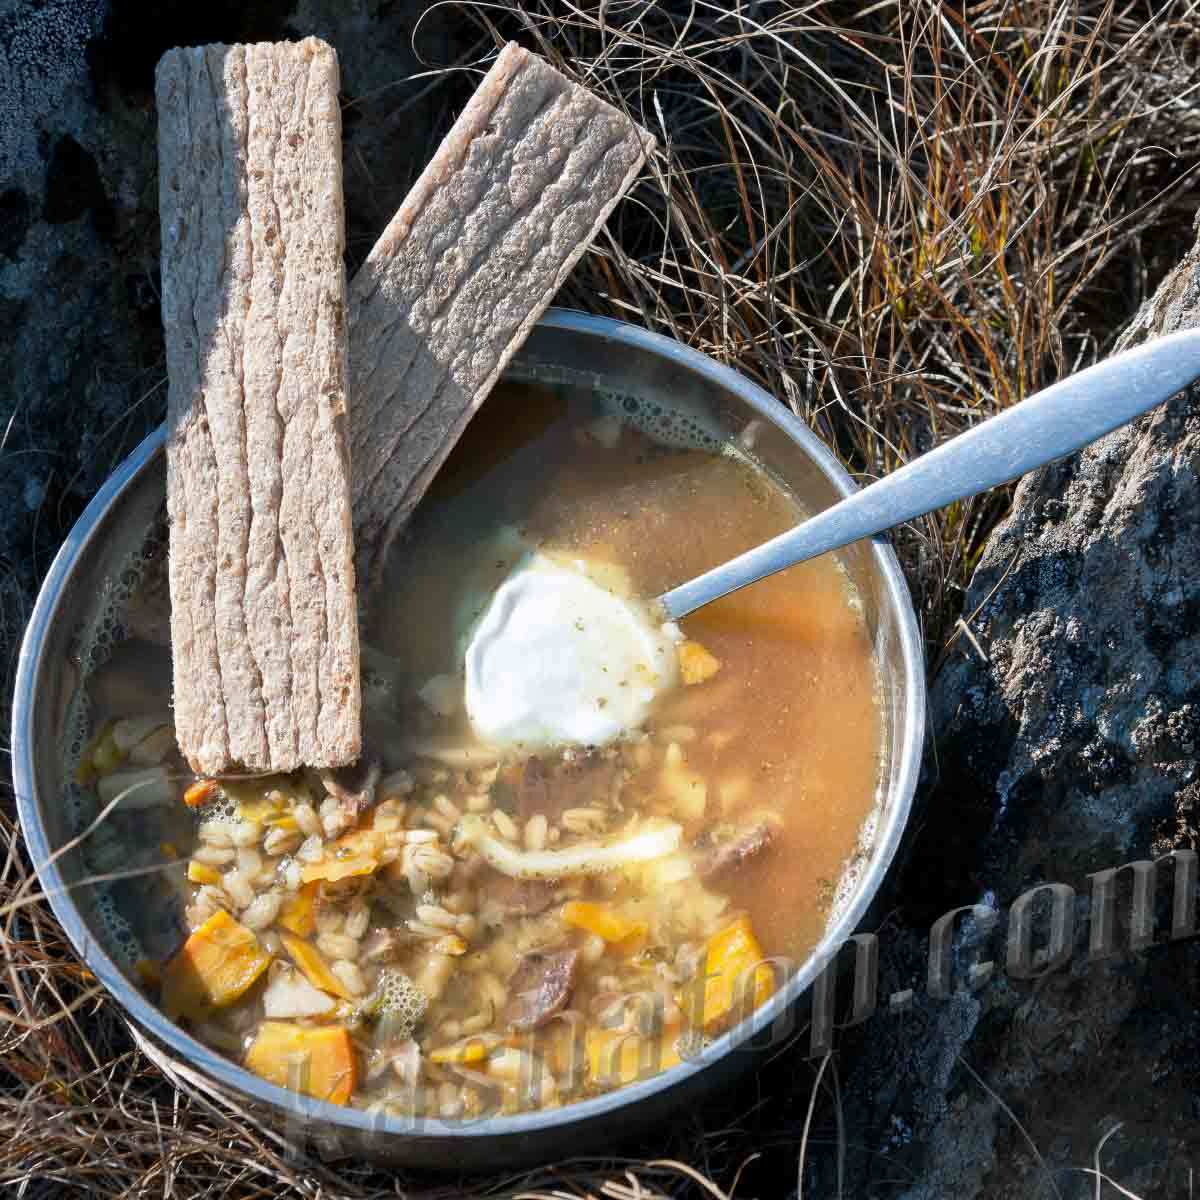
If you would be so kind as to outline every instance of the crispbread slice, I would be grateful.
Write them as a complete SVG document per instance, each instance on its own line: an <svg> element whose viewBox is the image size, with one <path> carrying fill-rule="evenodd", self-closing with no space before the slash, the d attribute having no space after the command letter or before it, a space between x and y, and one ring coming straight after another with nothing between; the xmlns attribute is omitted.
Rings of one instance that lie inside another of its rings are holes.
<svg viewBox="0 0 1200 1200"><path fill-rule="evenodd" d="M655 140L626 116L514 43L505 47L350 285L350 318L352 498L359 579L375 581L390 543L403 527L453 444L641 167Z"/></svg>
<svg viewBox="0 0 1200 1200"><path fill-rule="evenodd" d="M176 733L193 770L212 775L238 767L258 771L342 765L361 751L359 661L345 420L346 374L344 235L337 58L329 46L311 37L295 44L218 45L167 52L157 67L163 313L169 377L168 504Z"/></svg>

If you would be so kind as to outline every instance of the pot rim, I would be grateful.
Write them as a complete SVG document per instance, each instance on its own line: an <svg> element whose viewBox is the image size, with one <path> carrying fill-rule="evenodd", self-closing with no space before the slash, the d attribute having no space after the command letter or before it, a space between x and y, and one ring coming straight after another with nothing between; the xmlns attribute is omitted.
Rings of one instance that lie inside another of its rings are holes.
<svg viewBox="0 0 1200 1200"><path fill-rule="evenodd" d="M395 1118L315 1099L270 1083L209 1048L169 1020L128 979L87 928L55 860L36 804L33 731L35 691L48 636L64 587L107 512L166 443L165 423L144 439L99 489L64 541L44 579L21 645L15 684L12 726L12 771L21 828L37 875L57 919L81 958L130 1017L172 1051L220 1083L283 1112L292 1119L374 1134L444 1141L451 1146L460 1139L501 1138L569 1129L676 1087L743 1045L800 998L862 919L892 861L908 819L919 773L925 726L925 681L922 644L910 595L894 551L885 539L873 537L871 551L882 578L884 595L896 621L905 688L904 736L893 773L894 793L877 830L865 870L849 902L796 973L747 1019L689 1060L596 1097L573 1101L559 1108L455 1122L433 1117ZM826 445L788 408L740 373L670 338L617 320L553 307L542 316L538 326L601 338L667 359L734 394L800 446L842 497L858 488Z"/></svg>

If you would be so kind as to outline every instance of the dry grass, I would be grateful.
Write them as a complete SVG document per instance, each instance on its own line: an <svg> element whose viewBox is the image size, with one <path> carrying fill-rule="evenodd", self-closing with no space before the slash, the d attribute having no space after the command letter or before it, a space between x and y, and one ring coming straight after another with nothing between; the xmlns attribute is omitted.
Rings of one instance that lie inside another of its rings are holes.
<svg viewBox="0 0 1200 1200"><path fill-rule="evenodd" d="M1186 97L1198 87L1197 0L1140 5L1050 0L1004 3L825 3L546 0L518 15L480 3L466 8L485 49L514 33L583 77L655 130L665 149L571 282L566 301L663 330L745 371L807 418L860 476L872 477L1101 354L1190 237L1191 212L1179 191L1200 158L1200 118ZM358 1164L296 1160L269 1129L138 1040L72 955L44 904L13 904L33 891L11 819L1 819L0 906L4 959L0 990L0 1185L16 1195L368 1197L421 1191L420 1184ZM827 1154L839 1184L858 1135L832 1120L837 1073L795 1068L799 1059L761 1077L771 1089L742 1112L687 1117L660 1137L655 1152L672 1161L578 1162L476 1186L478 1193L633 1196L732 1194L742 1165L759 1152L776 1164L751 1190L769 1193L778 1163ZM940 655L983 540L1005 506L1002 495L954 507L898 537L923 618L931 661ZM21 616L0 585L0 619L9 625ZM452 91L465 83L460 72L438 83Z"/></svg>

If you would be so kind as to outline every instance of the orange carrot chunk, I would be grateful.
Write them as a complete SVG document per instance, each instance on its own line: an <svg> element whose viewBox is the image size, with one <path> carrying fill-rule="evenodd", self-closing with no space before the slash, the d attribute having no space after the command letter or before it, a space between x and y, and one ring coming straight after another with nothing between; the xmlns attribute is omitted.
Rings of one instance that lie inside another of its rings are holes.
<svg viewBox="0 0 1200 1200"><path fill-rule="evenodd" d="M192 784L185 790L183 798L185 803L188 807L195 808L202 806L214 795L218 788L216 781L209 779L203 779Z"/></svg>
<svg viewBox="0 0 1200 1200"><path fill-rule="evenodd" d="M709 938L706 947L703 984L684 985L679 994L679 1002L693 1027L702 1027L705 1033L717 1032L733 1021L744 1019L770 996L774 989L774 972L769 964L764 963L764 953L754 934L748 917L742 916Z"/></svg>
<svg viewBox="0 0 1200 1200"><path fill-rule="evenodd" d="M319 951L314 945L291 933L280 932L280 939L291 958L311 983L316 987L326 992L347 1000L353 999L351 994L334 974Z"/></svg>
<svg viewBox="0 0 1200 1200"><path fill-rule="evenodd" d="M358 1066L349 1033L343 1027L323 1027L311 1028L288 1022L267 1020L262 1022L245 1058L245 1067L260 1077L277 1085L299 1091L315 1098L343 1105L349 1101L358 1082Z"/></svg>
<svg viewBox="0 0 1200 1200"><path fill-rule="evenodd" d="M238 999L253 985L273 958L261 945L253 932L240 924L224 910L219 910L188 937L182 948L167 962L163 970L162 1006L169 1017L197 1019Z"/></svg>

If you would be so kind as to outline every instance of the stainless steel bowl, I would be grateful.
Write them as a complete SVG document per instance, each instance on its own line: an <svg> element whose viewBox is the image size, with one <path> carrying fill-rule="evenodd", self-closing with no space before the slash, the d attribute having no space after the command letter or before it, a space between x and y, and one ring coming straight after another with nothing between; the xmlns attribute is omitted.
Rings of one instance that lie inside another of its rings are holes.
<svg viewBox="0 0 1200 1200"><path fill-rule="evenodd" d="M710 1045L695 1059L614 1092L549 1111L460 1123L385 1119L300 1096L265 1082L211 1050L168 1021L139 990L97 911L96 889L84 880L86 866L75 848L53 857L71 838L63 801L65 717L79 680L74 641L98 610L105 588L149 529L162 505L165 483L163 428L144 441L96 495L58 553L44 583L23 642L16 681L12 755L19 813L27 847L58 918L79 954L139 1027L171 1055L241 1093L296 1132L318 1130L335 1152L356 1152L381 1160L462 1169L549 1158L624 1136L722 1082L755 1057L749 1043L768 1026L779 1029L835 950L855 930L887 871L909 815L923 741L925 690L921 645L910 597L895 556L884 540L858 544L841 553L843 561L859 591L882 671L887 729L878 807L822 942L788 982L747 1021ZM622 323L554 309L542 320L506 373L508 378L589 382L621 394L680 402L725 433L816 511L856 489L827 447L781 404L737 373L667 338Z"/></svg>

